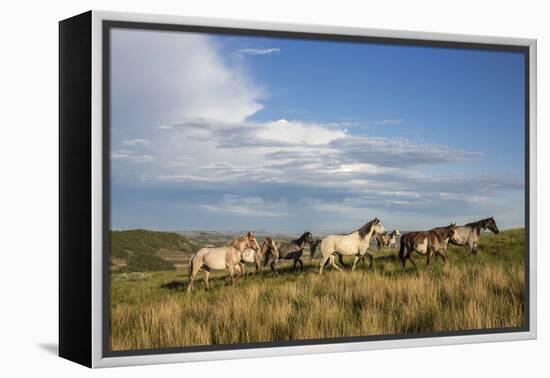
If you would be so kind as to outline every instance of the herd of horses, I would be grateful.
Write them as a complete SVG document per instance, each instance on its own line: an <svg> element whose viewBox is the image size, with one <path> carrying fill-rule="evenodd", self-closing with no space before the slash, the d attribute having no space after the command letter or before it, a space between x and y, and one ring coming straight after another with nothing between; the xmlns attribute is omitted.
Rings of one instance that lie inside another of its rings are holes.
<svg viewBox="0 0 550 378"><path fill-rule="evenodd" d="M302 256L307 245L310 249L310 259L313 259L318 248L321 255L319 274L323 274L323 269L329 264L339 271L343 270L336 263L336 258L343 266L343 256L354 256L352 271L356 269L357 262L366 258L370 259L368 266L372 266L373 256L369 251L371 240L376 241L379 249L386 247L397 246L397 239L400 238L398 256L403 268L409 260L416 268L416 264L412 258L414 252L426 257L426 265L429 265L431 256L437 256L446 261L445 253L449 243L459 246L466 246L471 254L476 254L480 234L487 229L498 235L499 230L493 217L459 226L452 222L449 226L434 228L428 231L415 231L402 234L397 229L388 234L380 220L375 218L351 233L328 235L321 239L314 239L312 233L308 231L295 240L276 242L268 235L260 245L252 231L233 239L222 247L204 247L191 256L189 267L189 280L188 291L193 290L195 278L199 272L203 271L206 290L209 290L209 276L212 271L227 269L232 283L245 276L245 264L249 263L254 264L258 274L264 266L269 266L274 275L278 275L276 266L279 260L293 260L293 267L303 269Z"/></svg>

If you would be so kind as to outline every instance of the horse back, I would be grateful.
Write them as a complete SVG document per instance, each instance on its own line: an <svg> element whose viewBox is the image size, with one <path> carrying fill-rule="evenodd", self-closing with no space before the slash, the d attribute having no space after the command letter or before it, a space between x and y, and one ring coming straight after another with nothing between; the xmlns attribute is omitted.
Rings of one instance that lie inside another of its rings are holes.
<svg viewBox="0 0 550 378"><path fill-rule="evenodd" d="M229 247L218 247L210 248L206 247L199 250L196 254L196 258L197 260L211 269L216 270L221 270L226 268L231 262L227 260L232 256L228 256L228 251Z"/></svg>
<svg viewBox="0 0 550 378"><path fill-rule="evenodd" d="M434 235L429 231L417 231L415 232L411 232L406 234L402 236L400 241L402 246L406 247L410 251L415 251L421 254L426 254L428 250L429 242L430 244L430 238Z"/></svg>
<svg viewBox="0 0 550 378"><path fill-rule="evenodd" d="M345 255L353 255L358 253L361 249L362 242L359 238L357 233L355 232L350 234L344 235L330 235L322 239L320 249L323 256L327 256L335 252ZM365 251L368 247L368 241L366 241L362 244L366 244Z"/></svg>
<svg viewBox="0 0 550 378"><path fill-rule="evenodd" d="M472 228L465 226L458 226L455 230L455 236L449 241L453 244L461 246L462 245L466 245L471 237L473 237L477 236L477 235Z"/></svg>

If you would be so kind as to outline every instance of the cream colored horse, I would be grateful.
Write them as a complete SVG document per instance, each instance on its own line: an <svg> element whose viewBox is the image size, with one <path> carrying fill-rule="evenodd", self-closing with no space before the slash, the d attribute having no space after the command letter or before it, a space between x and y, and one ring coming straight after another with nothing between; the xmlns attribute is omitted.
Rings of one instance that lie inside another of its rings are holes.
<svg viewBox="0 0 550 378"><path fill-rule="evenodd" d="M352 270L355 270L357 261L366 254L369 247L371 238L374 233L382 234L386 231L384 227L377 217L357 230L345 235L330 235L322 239L320 249L322 257L321 260L319 274L322 274L324 266L329 262L332 266L341 271L341 269L335 262L336 255L345 256L355 256Z"/></svg>
<svg viewBox="0 0 550 378"><path fill-rule="evenodd" d="M192 256L189 265L189 284L187 290L188 292L194 289L194 280L199 271L203 270L206 290L209 290L209 275L211 270L221 270L228 269L232 283L235 283L235 265L240 265L240 271L241 273L239 278L243 276L244 270L242 261L242 254L248 248L258 251L260 248L253 232L249 232L229 242L226 246L210 248L206 247L201 249Z"/></svg>
<svg viewBox="0 0 550 378"><path fill-rule="evenodd" d="M255 273L260 272L261 268L267 264L269 260L278 261L279 255L277 247L273 240L270 236L267 236L264 241L260 246L260 249L257 251L253 249L249 248L242 253L241 262L246 263L251 263L255 264ZM235 266L235 268L240 270L241 264ZM274 262L271 266L272 270L274 270ZM243 275L244 275L244 272L239 272Z"/></svg>

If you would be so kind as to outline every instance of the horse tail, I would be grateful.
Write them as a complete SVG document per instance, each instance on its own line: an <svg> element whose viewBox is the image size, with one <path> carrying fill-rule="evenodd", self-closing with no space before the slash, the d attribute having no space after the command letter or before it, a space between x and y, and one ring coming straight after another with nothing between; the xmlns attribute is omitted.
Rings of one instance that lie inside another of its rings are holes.
<svg viewBox="0 0 550 378"><path fill-rule="evenodd" d="M189 260L189 266L187 268L187 274L190 278L193 271L193 262L195 261L195 257L196 255L194 252L191 256L191 258Z"/></svg>
<svg viewBox="0 0 550 378"><path fill-rule="evenodd" d="M313 260L317 246L320 243L314 242L310 244L310 260Z"/></svg>
<svg viewBox="0 0 550 378"><path fill-rule="evenodd" d="M400 242L400 247L399 251L398 256L401 261L403 261L405 257L405 244L402 238Z"/></svg>

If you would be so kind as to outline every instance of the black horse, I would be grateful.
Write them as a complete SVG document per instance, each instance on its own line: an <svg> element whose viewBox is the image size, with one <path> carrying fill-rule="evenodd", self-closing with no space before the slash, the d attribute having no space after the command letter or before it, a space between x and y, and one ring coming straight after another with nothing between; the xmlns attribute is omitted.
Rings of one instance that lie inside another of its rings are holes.
<svg viewBox="0 0 550 378"><path fill-rule="evenodd" d="M313 235L309 232L305 232L297 239L293 240L289 242L277 242L276 244L279 254L279 259L293 260L293 268L296 269L297 264L300 263L300 271L304 270L303 269L303 263L301 259L305 246L313 241ZM272 270L277 261L269 260L266 265L271 265L273 262ZM274 259L274 257L270 257L270 259Z"/></svg>

